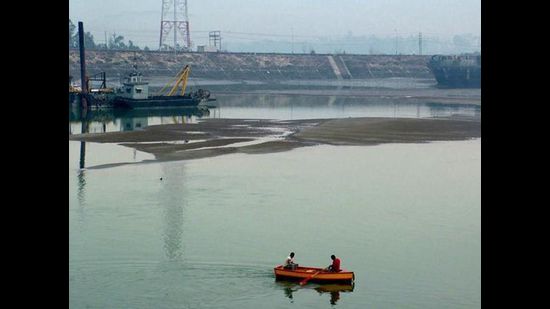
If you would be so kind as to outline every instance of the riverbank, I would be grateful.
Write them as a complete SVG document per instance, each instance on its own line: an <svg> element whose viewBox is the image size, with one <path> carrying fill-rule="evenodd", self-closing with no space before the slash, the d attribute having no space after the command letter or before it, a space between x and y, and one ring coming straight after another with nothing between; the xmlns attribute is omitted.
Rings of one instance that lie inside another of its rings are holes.
<svg viewBox="0 0 550 309"><path fill-rule="evenodd" d="M172 52L147 51L122 51L88 50L86 54L87 67L89 72L106 72L108 77L114 77L125 74L132 69L133 62L137 62L140 70L147 77L159 76L168 77L173 77L182 69L183 65L190 65L192 69L192 77L217 80L222 79L235 81L250 80L267 82L272 81L297 80L339 80L389 78L401 77L416 78L434 78L427 66L430 56L424 55L376 55L322 54L235 53L225 52L221 53L206 53L192 52L180 53L175 56ZM78 50L69 50L69 73L78 77L80 73Z"/></svg>
<svg viewBox="0 0 550 309"><path fill-rule="evenodd" d="M155 155L156 161L169 161L194 159L210 157L233 153L260 154L287 151L295 148L322 144L339 145L375 145L387 143L423 143L433 141L464 140L481 137L481 122L479 118L448 118L432 119L392 118L346 118L342 119L320 119L279 121L255 119L205 119L197 123L160 125L150 126L138 131L116 132L70 135L68 140L103 143L116 143ZM100 168L109 166L96 166Z"/></svg>

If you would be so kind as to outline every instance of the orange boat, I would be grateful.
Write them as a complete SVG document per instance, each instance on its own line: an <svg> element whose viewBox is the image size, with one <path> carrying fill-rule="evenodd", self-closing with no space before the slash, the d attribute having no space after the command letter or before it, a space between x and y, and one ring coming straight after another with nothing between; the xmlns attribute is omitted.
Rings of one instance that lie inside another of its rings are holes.
<svg viewBox="0 0 550 309"><path fill-rule="evenodd" d="M310 282L323 283L329 283L354 284L354 273L343 269L339 272L335 272L327 271L322 268L308 267L303 267L299 266L294 269L286 269L281 265L277 265L274 269L276 280L301 281L306 279Z"/></svg>

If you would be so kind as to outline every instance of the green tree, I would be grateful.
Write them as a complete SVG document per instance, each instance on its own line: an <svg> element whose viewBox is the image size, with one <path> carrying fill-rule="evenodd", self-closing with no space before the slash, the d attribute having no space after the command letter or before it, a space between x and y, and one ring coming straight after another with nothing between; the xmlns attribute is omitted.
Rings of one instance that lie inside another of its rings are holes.
<svg viewBox="0 0 550 309"><path fill-rule="evenodd" d="M71 20L69 18L69 48L79 48L79 39L77 27L73 24ZM96 45L93 36L90 32L85 32L84 35L84 44L87 49L95 49Z"/></svg>
<svg viewBox="0 0 550 309"><path fill-rule="evenodd" d="M94 41L93 35L89 32L85 32L84 35L84 46L88 49L95 49L96 47L96 45Z"/></svg>
<svg viewBox="0 0 550 309"><path fill-rule="evenodd" d="M76 26L75 26L71 20L70 18L69 21L69 39L68 37L69 43L69 48L72 48L76 47L77 43L76 45L77 39L76 41L77 36L75 33Z"/></svg>
<svg viewBox="0 0 550 309"><path fill-rule="evenodd" d="M109 38L109 49L116 50L127 49L127 47L125 43L124 42L124 37L115 33L114 32L111 38Z"/></svg>
<svg viewBox="0 0 550 309"><path fill-rule="evenodd" d="M131 50L140 50L139 46L134 45L133 41L131 40L129 40L128 43L128 49Z"/></svg>
<svg viewBox="0 0 550 309"><path fill-rule="evenodd" d="M131 40L128 41L128 46L124 41L124 36L113 33L109 40L107 44L101 43L96 44L93 35L89 32L84 32L84 42L86 49L99 49L122 50L141 50L139 46L135 45L133 41ZM69 18L69 48L79 48L79 43L78 30L76 25Z"/></svg>

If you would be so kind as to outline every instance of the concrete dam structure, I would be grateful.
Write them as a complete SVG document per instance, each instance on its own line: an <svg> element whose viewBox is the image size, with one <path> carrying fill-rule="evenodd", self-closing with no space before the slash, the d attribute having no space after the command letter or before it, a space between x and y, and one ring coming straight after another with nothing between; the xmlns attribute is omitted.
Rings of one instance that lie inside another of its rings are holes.
<svg viewBox="0 0 550 309"><path fill-rule="evenodd" d="M431 56L405 55L300 54L288 54L230 53L201 53L195 52L181 53L176 56L171 52L143 51L99 51L89 50L86 54L86 64L90 74L105 72L110 79L122 76L132 69L132 64L137 63L140 71L147 77L168 77L175 76L185 64L192 67L191 77L197 79L243 81L277 82L288 80L335 80L358 79L403 78L433 79L434 77L427 65ZM75 76L80 74L78 50L69 50L69 74Z"/></svg>

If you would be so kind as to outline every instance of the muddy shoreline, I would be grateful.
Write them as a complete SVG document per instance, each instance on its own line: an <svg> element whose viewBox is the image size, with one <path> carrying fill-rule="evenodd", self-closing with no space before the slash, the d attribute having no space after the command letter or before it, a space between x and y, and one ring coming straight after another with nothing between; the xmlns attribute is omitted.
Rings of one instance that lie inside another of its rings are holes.
<svg viewBox="0 0 550 309"><path fill-rule="evenodd" d="M434 141L466 140L481 137L481 120L477 118L423 118L344 118L342 119L318 119L281 121L257 119L206 119L194 124L173 124L152 126L136 131L70 135L68 140L103 143L115 143L154 155L156 161L168 161L198 159L233 153L255 154L287 151L296 148L322 144L355 146L391 143L422 143ZM110 167L106 165L95 168Z"/></svg>

